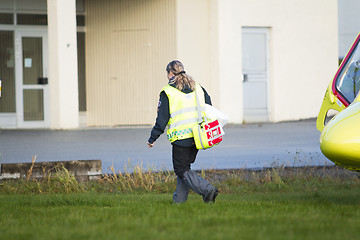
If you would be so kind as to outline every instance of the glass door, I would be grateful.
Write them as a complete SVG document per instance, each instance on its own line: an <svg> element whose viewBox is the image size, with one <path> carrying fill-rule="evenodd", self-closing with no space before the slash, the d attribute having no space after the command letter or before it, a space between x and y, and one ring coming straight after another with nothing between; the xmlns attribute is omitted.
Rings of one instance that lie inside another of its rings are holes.
<svg viewBox="0 0 360 240"><path fill-rule="evenodd" d="M31 32L21 31L16 33L16 38L15 42L16 46L16 58L17 66L16 71L17 93L17 123L19 128L46 128L50 127L49 121L48 80L47 76L48 72L47 43L47 37L46 32Z"/></svg>

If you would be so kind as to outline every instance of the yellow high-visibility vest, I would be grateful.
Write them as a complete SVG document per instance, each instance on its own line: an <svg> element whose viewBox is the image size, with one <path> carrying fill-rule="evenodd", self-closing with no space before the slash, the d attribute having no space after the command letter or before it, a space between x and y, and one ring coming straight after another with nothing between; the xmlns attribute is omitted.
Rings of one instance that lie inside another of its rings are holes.
<svg viewBox="0 0 360 240"><path fill-rule="evenodd" d="M170 118L168 123L167 138L172 142L193 137L192 128L198 123L198 119L197 104L195 96L195 91L187 94L182 92L176 88L168 85L162 89L166 94L169 100L169 104ZM205 103L204 92L199 84L196 84L196 89L199 100L202 116L205 116Z"/></svg>

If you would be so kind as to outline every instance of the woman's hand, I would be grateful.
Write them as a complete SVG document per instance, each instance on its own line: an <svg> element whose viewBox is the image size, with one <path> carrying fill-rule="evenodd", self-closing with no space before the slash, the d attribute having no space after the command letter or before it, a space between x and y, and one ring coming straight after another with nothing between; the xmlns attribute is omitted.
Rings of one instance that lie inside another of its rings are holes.
<svg viewBox="0 0 360 240"><path fill-rule="evenodd" d="M148 144L148 148L152 148L154 145L154 143L149 143L148 141L147 146Z"/></svg>

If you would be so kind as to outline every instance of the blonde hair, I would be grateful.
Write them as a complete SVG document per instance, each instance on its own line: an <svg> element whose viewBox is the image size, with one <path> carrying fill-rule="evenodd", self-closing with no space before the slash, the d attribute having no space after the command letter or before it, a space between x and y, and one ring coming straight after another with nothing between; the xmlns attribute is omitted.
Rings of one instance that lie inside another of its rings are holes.
<svg viewBox="0 0 360 240"><path fill-rule="evenodd" d="M174 60L167 65L166 70L168 73L171 72L175 75L173 79L170 82L170 84L175 84L175 87L181 91L182 90L183 90L186 85L192 90L196 89L195 88L195 82L192 78L191 76L187 75L185 71L184 70L183 64L179 61L178 60Z"/></svg>

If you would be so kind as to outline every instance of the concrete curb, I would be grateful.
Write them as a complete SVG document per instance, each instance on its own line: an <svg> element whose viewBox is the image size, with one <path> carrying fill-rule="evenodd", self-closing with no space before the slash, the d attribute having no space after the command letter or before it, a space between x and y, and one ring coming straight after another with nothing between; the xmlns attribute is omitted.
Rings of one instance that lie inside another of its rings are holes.
<svg viewBox="0 0 360 240"><path fill-rule="evenodd" d="M49 173L56 173L56 166L62 166L67 169L70 173L74 175L77 180L94 180L101 175L102 169L102 164L101 160L77 160L75 161L68 161L46 162L22 163L5 163L1 164L1 171L0 180L6 179L10 179L27 178L29 169L31 169L31 178L39 179L48 176Z"/></svg>

